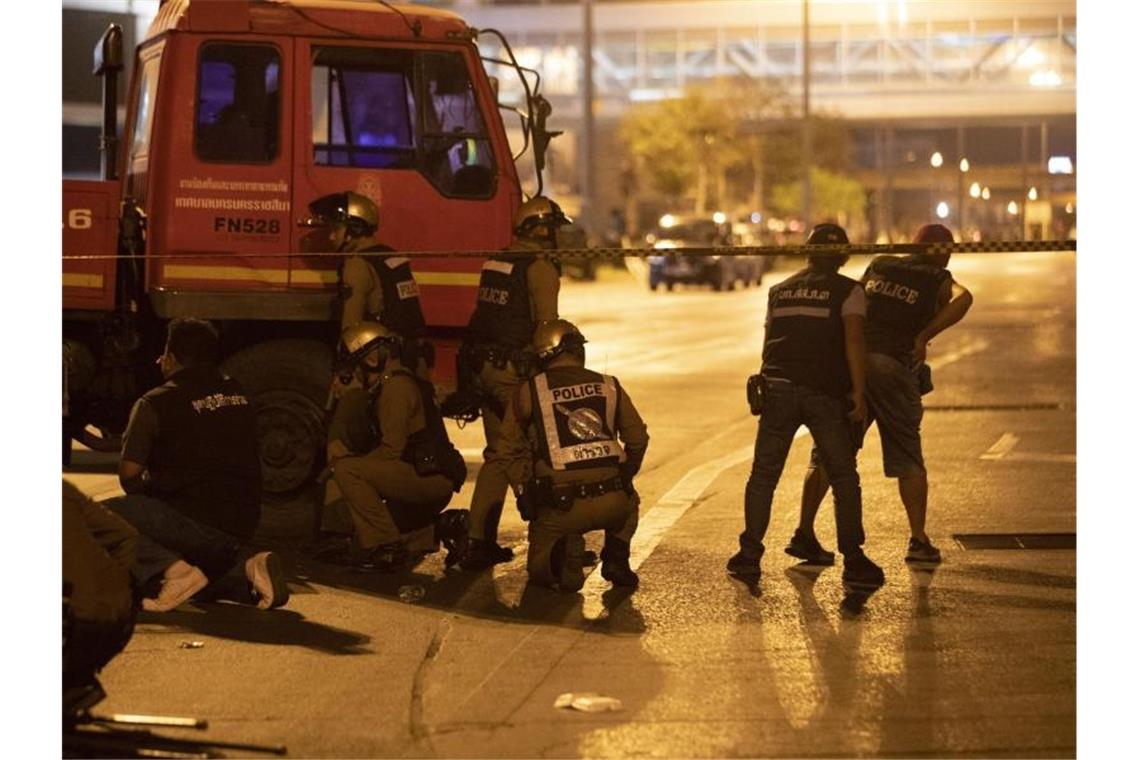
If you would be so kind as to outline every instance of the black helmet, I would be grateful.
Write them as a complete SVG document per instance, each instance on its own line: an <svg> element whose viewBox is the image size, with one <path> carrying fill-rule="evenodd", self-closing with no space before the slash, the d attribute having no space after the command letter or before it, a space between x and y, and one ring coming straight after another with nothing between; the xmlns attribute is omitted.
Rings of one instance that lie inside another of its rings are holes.
<svg viewBox="0 0 1140 760"><path fill-rule="evenodd" d="M810 245L841 244L848 244L849 240L844 229L837 224L829 223L822 223L814 226L808 235L805 244Z"/></svg>
<svg viewBox="0 0 1140 760"><path fill-rule="evenodd" d="M344 224L351 236L364 237L374 234L379 225L379 211L375 203L367 197L350 191L322 196L308 205L313 218L306 221L309 226L321 226L335 224Z"/></svg>

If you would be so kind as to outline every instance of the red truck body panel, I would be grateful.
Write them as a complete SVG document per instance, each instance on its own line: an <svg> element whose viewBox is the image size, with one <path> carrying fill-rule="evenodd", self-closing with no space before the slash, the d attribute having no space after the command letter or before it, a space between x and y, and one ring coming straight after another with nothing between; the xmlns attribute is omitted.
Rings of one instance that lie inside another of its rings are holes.
<svg viewBox="0 0 1140 760"><path fill-rule="evenodd" d="M121 190L119 182L111 181L64 180L63 185L63 253L73 255L115 254L118 225L118 207ZM67 260L62 263L63 309L108 311L115 307L116 262L113 258L87 260Z"/></svg>

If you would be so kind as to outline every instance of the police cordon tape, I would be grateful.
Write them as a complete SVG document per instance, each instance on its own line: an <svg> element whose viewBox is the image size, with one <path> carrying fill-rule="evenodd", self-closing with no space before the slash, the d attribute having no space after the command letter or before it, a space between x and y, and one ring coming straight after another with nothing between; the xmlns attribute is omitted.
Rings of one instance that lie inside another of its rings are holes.
<svg viewBox="0 0 1140 760"><path fill-rule="evenodd" d="M1047 252L1077 251L1076 240L1025 241L1027 240L948 243L844 244L764 246L715 246L651 249L615 248L580 248L549 250L560 257L590 259L643 258L673 254L701 257L722 256L770 256L888 254L953 254ZM347 256L378 257L403 256L411 258L486 258L516 255L522 257L547 252L540 250L501 250L426 251L299 252L277 253L252 253L225 251L159 254L63 254L63 261L125 259L156 260L160 259L247 258L255 259L343 257Z"/></svg>

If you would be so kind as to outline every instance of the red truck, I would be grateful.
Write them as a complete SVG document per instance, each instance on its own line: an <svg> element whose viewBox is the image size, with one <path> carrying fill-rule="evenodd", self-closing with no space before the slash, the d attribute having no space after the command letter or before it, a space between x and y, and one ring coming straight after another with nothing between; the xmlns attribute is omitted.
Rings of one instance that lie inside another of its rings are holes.
<svg viewBox="0 0 1140 760"><path fill-rule="evenodd" d="M380 241L398 251L492 250L508 245L513 215L524 196L497 101L497 80L488 76L484 63L505 64L527 93L518 115L541 182L549 105L537 92L537 74L518 66L502 34L472 29L457 15L437 9L369 0L164 0L136 53L120 152L116 134L117 74L123 68L121 32L112 25L95 48L95 74L104 78L103 180L63 182L63 245L64 457L73 437L95 448L114 449L133 400L160 380L152 362L161 351L166 321L179 315L207 318L219 326L227 372L241 381L254 399L259 423L266 495L291 496L309 484L323 463L325 407L336 335L336 257L311 255L302 221L313 199L349 189L374 199L381 210ZM414 269L437 358L435 381L445 387L453 383L454 354L474 304L481 262L478 258L413 258ZM496 36L508 60L482 58L476 42L483 33Z"/></svg>

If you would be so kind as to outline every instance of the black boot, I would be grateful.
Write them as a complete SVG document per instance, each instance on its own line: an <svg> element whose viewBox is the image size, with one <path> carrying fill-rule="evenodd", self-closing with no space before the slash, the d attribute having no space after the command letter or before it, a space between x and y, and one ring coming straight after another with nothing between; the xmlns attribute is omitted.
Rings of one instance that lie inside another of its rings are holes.
<svg viewBox="0 0 1140 760"><path fill-rule="evenodd" d="M761 573L760 562L764 552L763 544L745 534L740 534L740 550L727 561L727 569L730 574L747 578L759 578Z"/></svg>
<svg viewBox="0 0 1140 760"><path fill-rule="evenodd" d="M395 541L390 543L380 545L374 548L362 568L374 570L385 573L393 573L404 569L409 561L409 554L403 541Z"/></svg>
<svg viewBox="0 0 1140 760"><path fill-rule="evenodd" d="M482 539L469 539L466 550L459 562L462 569L466 571L474 571L486 569L496 564L510 561L513 557L513 551L508 547L502 547L493 542Z"/></svg>
<svg viewBox="0 0 1140 760"><path fill-rule="evenodd" d="M468 545L468 526L469 512L465 510L452 509L443 511L436 517L434 536L436 541L442 544L447 553L445 557L445 568L450 568L462 560Z"/></svg>
<svg viewBox="0 0 1140 760"><path fill-rule="evenodd" d="M607 536L601 554L602 567L601 572L603 578L609 581L616 587L638 588L639 578L629 565L630 547L629 543L613 537Z"/></svg>

